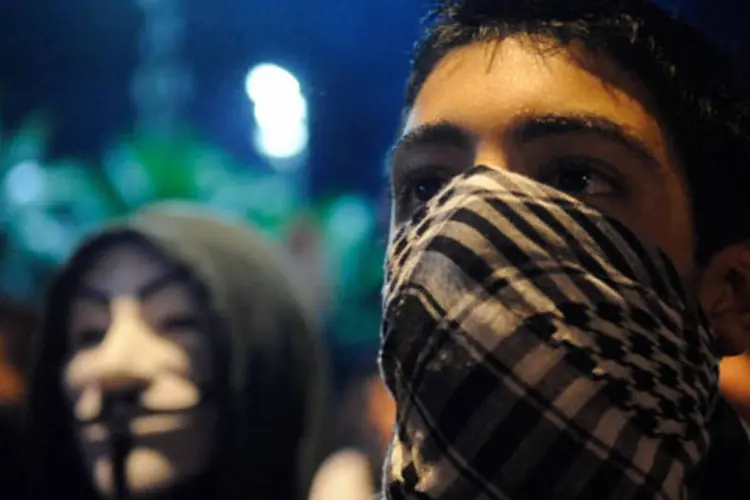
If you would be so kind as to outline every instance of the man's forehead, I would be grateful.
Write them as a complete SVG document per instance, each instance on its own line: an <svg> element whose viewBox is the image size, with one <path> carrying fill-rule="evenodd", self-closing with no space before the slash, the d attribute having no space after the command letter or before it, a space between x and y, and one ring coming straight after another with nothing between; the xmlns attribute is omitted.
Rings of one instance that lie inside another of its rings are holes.
<svg viewBox="0 0 750 500"><path fill-rule="evenodd" d="M454 50L445 56L429 74L405 118L402 140L426 124L452 123L472 137L480 136L500 140L508 127L528 118L552 116L583 116L612 122L629 131L652 149L661 162L674 156L663 148L665 131L658 116L653 112L650 93L640 82L606 55L588 53L576 46L564 49L545 51L522 38L510 38L500 42L471 44Z"/></svg>
<svg viewBox="0 0 750 500"><path fill-rule="evenodd" d="M437 80L462 81L459 77L468 76L469 80L480 78L487 84L486 77L491 76L495 85L502 87L512 85L524 88L531 94L543 90L549 92L548 84L553 83L562 88L567 82L558 80L560 76L581 81L593 89L599 90L610 85L625 90L639 98L644 97L639 79L605 51L592 52L581 43L574 41L564 46L553 40L519 35L498 40L470 43L451 50L438 61L426 77L415 102L421 93ZM473 86L468 85L456 90L473 91ZM445 96L445 102L451 102L450 96ZM551 80L539 78L546 74Z"/></svg>

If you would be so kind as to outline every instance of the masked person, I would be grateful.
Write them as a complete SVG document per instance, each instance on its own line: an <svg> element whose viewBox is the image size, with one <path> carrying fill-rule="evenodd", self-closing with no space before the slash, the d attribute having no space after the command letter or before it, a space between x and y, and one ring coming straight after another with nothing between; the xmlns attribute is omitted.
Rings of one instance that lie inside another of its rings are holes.
<svg viewBox="0 0 750 500"><path fill-rule="evenodd" d="M388 500L417 499L620 499L747 498L748 440L737 415L719 395L718 367L722 354L737 353L737 338L750 338L746 319L750 311L749 228L740 222L725 224L726 214L747 213L750 172L744 167L750 151L744 89L734 83L733 64L697 32L646 0L512 1L466 0L442 2L417 50L408 86L403 134L391 155L392 223L387 262L381 354L382 371L397 404L397 421L384 471L383 494Z"/></svg>
<svg viewBox="0 0 750 500"><path fill-rule="evenodd" d="M32 474L36 478L34 498L206 499L263 498L300 499L306 496L317 453L316 446L322 416L323 364L321 345L275 250L250 228L226 223L196 211L168 205L148 208L130 220L92 236L74 253L50 288L32 374L28 416Z"/></svg>

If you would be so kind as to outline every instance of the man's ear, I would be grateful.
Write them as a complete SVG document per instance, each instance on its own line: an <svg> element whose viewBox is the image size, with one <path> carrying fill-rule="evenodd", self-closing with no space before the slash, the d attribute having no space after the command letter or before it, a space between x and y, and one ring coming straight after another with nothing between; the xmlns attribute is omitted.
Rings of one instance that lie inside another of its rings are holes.
<svg viewBox="0 0 750 500"><path fill-rule="evenodd" d="M750 350L750 243L744 242L727 247L714 255L701 274L698 286L698 292L700 303L721 343L725 354L737 354Z"/></svg>

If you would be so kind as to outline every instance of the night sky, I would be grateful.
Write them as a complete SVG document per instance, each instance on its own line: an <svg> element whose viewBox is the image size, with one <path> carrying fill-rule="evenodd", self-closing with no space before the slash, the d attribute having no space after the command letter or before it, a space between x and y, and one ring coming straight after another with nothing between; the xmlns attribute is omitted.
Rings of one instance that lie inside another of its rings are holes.
<svg viewBox="0 0 750 500"><path fill-rule="evenodd" d="M397 130L410 49L416 38L425 2L404 0L243 0L183 0L188 24L184 48L185 59L194 71L195 93L185 116L190 124L208 139L228 149L244 162L255 160L249 138L252 119L250 104L244 93L244 74L255 63L266 61L280 63L299 77L309 101L311 118L311 160L315 190L332 187L372 191L382 184L382 159ZM130 98L131 77L138 60L138 33L143 17L135 2L118 0L0 0L0 120L10 127L34 110L45 111L55 122L51 154L55 156L77 155L96 160L108 144L134 129L134 112ZM700 23L708 30L742 45L748 22L739 7L723 0L679 7L675 0L662 0L665 5Z"/></svg>

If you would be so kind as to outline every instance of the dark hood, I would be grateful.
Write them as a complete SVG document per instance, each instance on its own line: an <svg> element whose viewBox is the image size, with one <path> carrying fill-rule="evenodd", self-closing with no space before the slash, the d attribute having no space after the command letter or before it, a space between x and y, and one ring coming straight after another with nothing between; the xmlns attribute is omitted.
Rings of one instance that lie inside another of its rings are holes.
<svg viewBox="0 0 750 500"><path fill-rule="evenodd" d="M223 498L247 497L251 494L290 500L305 497L318 455L317 443L324 405L324 368L322 347L312 321L305 313L278 253L249 227L222 222L189 207L159 205L145 209L128 219L91 236L74 253L49 288L40 332L35 340L28 401L28 445L33 476L45 478L46 495L91 495L81 489L86 483L70 430L69 413L63 402L60 381L66 346L62 328L65 323L66 307L77 276L102 246L120 240L141 240L183 266L200 285L209 310L219 329L218 364L225 371L218 376L224 381L217 390L223 412L219 427L219 450L209 486L202 485Z"/></svg>

